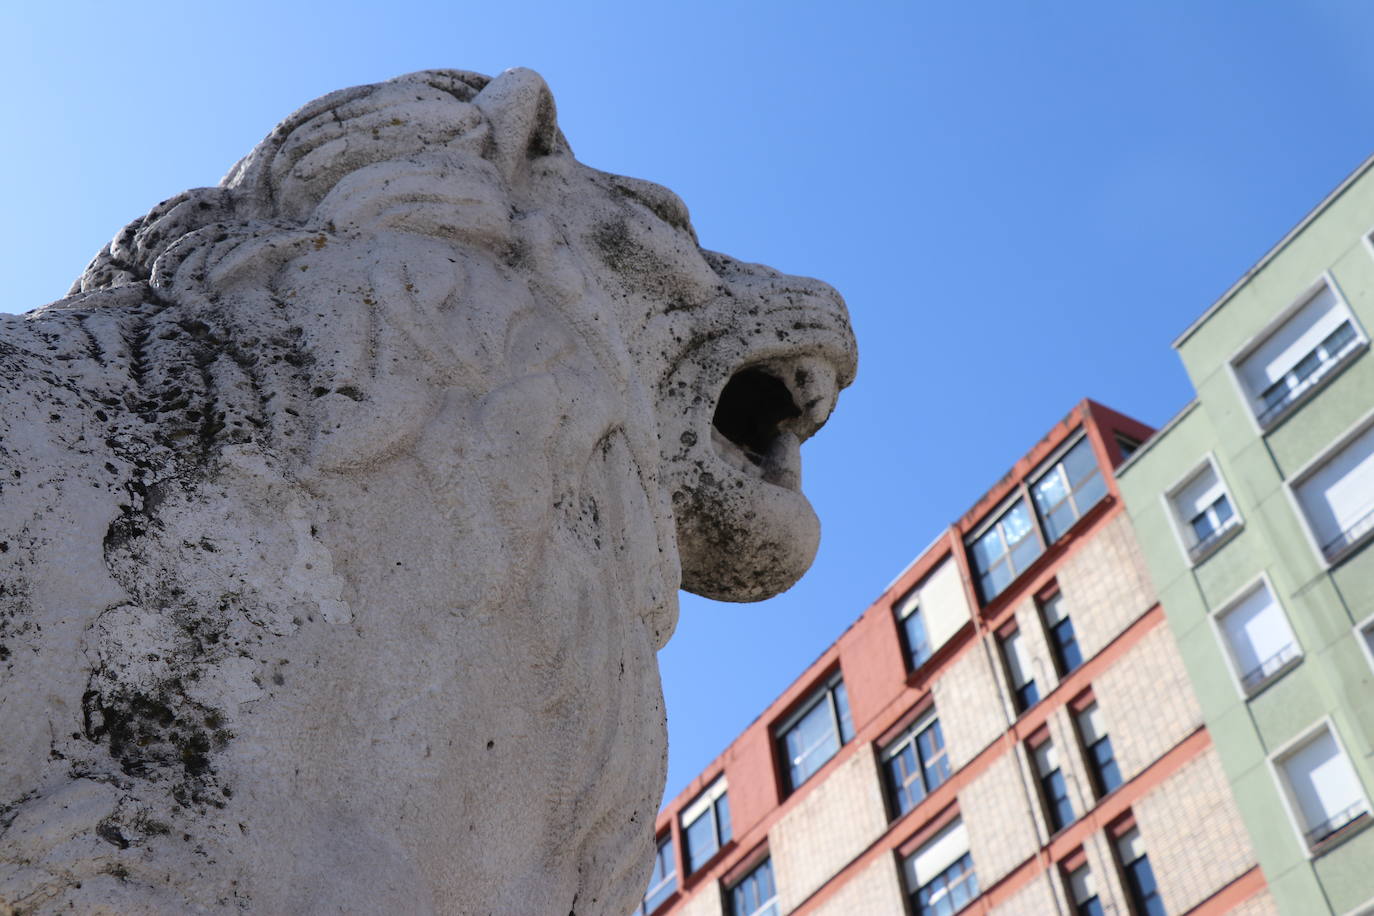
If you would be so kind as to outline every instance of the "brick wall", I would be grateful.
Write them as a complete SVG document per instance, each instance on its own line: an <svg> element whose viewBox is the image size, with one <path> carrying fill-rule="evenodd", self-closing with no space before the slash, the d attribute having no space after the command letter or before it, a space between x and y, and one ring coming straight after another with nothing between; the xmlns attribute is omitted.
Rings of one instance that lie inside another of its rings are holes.
<svg viewBox="0 0 1374 916"><path fill-rule="evenodd" d="M674 916L723 916L723 900L718 882L714 881L693 890L694 894L678 908L674 910Z"/></svg>
<svg viewBox="0 0 1374 916"><path fill-rule="evenodd" d="M1048 873L1043 873L1017 892L1009 899L989 911L996 916L1046 916L1064 911L1062 905L1057 905Z"/></svg>
<svg viewBox="0 0 1374 916"><path fill-rule="evenodd" d="M969 835L970 850L980 887L987 888L1035 853L1040 845L1027 805L1028 801L1021 779L1017 772L1017 759L1015 753L1004 753L959 793L959 808Z"/></svg>
<svg viewBox="0 0 1374 916"><path fill-rule="evenodd" d="M1146 635L1113 667L1102 674L1094 684L1094 693L1099 704L1123 778L1129 780L1202 724L1200 708L1168 627L1161 624Z"/></svg>
<svg viewBox="0 0 1374 916"><path fill-rule="evenodd" d="M1095 655L1134 620L1156 603L1156 594L1146 569L1142 553L1126 513L1120 513L1093 534L1092 538L1067 557L1057 571L1056 578L1063 596L1065 609L1072 620L1079 644L1085 658Z"/></svg>
<svg viewBox="0 0 1374 916"><path fill-rule="evenodd" d="M984 648L975 643L949 666L932 687L951 765L956 770L964 765L1001 734L1007 727L1002 698Z"/></svg>
<svg viewBox="0 0 1374 916"><path fill-rule="evenodd" d="M1215 749L1209 748L1132 807L1168 912L1184 913L1234 880L1255 864L1255 856Z"/></svg>
<svg viewBox="0 0 1374 916"><path fill-rule="evenodd" d="M900 872L895 856L886 855L880 857L848 881L835 893L810 912L816 916L905 916L906 912L901 885Z"/></svg>
<svg viewBox="0 0 1374 916"><path fill-rule="evenodd" d="M1265 889L1232 909L1230 916L1278 916L1279 911L1269 891Z"/></svg>
<svg viewBox="0 0 1374 916"><path fill-rule="evenodd" d="M873 748L866 744L859 746L853 755L810 791L772 827L769 833L769 843L782 913L790 911L872 843L887 828L887 816Z"/></svg>

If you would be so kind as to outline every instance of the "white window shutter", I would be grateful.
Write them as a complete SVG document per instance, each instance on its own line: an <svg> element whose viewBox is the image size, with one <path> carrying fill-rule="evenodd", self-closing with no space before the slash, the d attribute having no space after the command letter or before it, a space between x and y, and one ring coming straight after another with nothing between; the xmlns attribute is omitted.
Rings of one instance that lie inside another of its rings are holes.
<svg viewBox="0 0 1374 916"><path fill-rule="evenodd" d="M1226 490L1222 482L1209 462L1202 470L1175 493L1172 500L1177 509L1180 520L1186 523L1216 501Z"/></svg>
<svg viewBox="0 0 1374 916"><path fill-rule="evenodd" d="M1299 500L1320 545L1325 545L1336 539L1374 508L1374 426L1349 444L1298 487Z"/></svg>
<svg viewBox="0 0 1374 916"><path fill-rule="evenodd" d="M1225 614L1221 621L1223 630L1237 665L1242 676L1295 643L1292 631L1282 610L1266 585L1262 585Z"/></svg>
<svg viewBox="0 0 1374 916"><path fill-rule="evenodd" d="M961 819L957 819L943 829L904 863L909 888L916 889L928 883L968 852L968 836Z"/></svg>
<svg viewBox="0 0 1374 916"><path fill-rule="evenodd" d="M1239 368L1239 372L1251 396L1255 398L1274 382L1281 378L1333 331L1351 316L1329 286L1323 285L1319 291L1245 359Z"/></svg>
<svg viewBox="0 0 1374 916"><path fill-rule="evenodd" d="M1283 761L1283 770L1308 830L1315 828L1361 801L1363 793L1352 766L1341 750L1333 734L1327 729Z"/></svg>

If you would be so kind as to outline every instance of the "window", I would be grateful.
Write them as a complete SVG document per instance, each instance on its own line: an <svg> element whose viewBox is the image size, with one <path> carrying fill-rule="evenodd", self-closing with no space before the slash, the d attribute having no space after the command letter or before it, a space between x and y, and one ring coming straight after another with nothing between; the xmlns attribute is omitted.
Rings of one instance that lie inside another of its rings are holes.
<svg viewBox="0 0 1374 916"><path fill-rule="evenodd" d="M1001 653L1005 663L1012 688L1017 712L1024 712L1039 701L1040 697L1034 676L1030 658L1019 630L1014 630L999 638Z"/></svg>
<svg viewBox="0 0 1374 916"><path fill-rule="evenodd" d="M1175 515L1190 562L1197 563L1222 544L1226 535L1238 528L1241 520L1235 513L1224 483L1210 457L1195 474L1169 494L1168 500Z"/></svg>
<svg viewBox="0 0 1374 916"><path fill-rule="evenodd" d="M1086 434L1080 438L1049 471L1031 484L1031 491L1049 542L1056 541L1071 528L1074 522L1100 501L1107 492L1107 487Z"/></svg>
<svg viewBox="0 0 1374 916"><path fill-rule="evenodd" d="M652 914L676 889L676 867L672 837L670 833L658 839L655 860L648 887L639 912L645 914Z"/></svg>
<svg viewBox="0 0 1374 916"><path fill-rule="evenodd" d="M682 835L686 856L686 870L688 874L696 871L712 857L732 837L726 781L722 778L718 779L690 805L683 810L681 817Z"/></svg>
<svg viewBox="0 0 1374 916"><path fill-rule="evenodd" d="M946 753L940 723L933 709L920 718L881 753L885 773L896 816L900 816L913 808L928 794L948 779L951 769Z"/></svg>
<svg viewBox="0 0 1374 916"><path fill-rule="evenodd" d="M1371 665L1374 666L1374 618L1371 618L1358 627L1358 636L1366 652Z"/></svg>
<svg viewBox="0 0 1374 916"><path fill-rule="evenodd" d="M1309 850L1315 849L1357 821L1369 819L1369 804L1352 766L1329 725L1325 723L1296 747L1283 753L1276 761L1276 766Z"/></svg>
<svg viewBox="0 0 1374 916"><path fill-rule="evenodd" d="M1001 592L1042 553L1043 547L1024 500L1019 499L970 544L973 565L978 576L980 593L985 603Z"/></svg>
<svg viewBox="0 0 1374 916"><path fill-rule="evenodd" d="M775 916L779 913L776 890L770 858L766 858L730 890L730 916Z"/></svg>
<svg viewBox="0 0 1374 916"><path fill-rule="evenodd" d="M1244 694L1249 696L1286 671L1301 658L1301 652L1283 610L1274 597L1267 581L1262 580L1239 599L1217 614L1218 624L1227 650L1233 661Z"/></svg>
<svg viewBox="0 0 1374 916"><path fill-rule="evenodd" d="M1297 311L1284 321L1236 364L1236 371L1261 427L1268 428L1297 406L1298 402L1359 350L1366 341L1355 325L1351 313L1330 284L1324 283Z"/></svg>
<svg viewBox="0 0 1374 916"><path fill-rule="evenodd" d="M898 603L895 609L902 635L902 640L907 657L909 670L914 671L927 661L934 652L921 611L918 589L914 589Z"/></svg>
<svg viewBox="0 0 1374 916"><path fill-rule="evenodd" d="M1115 845L1124 876L1133 911L1138 916L1165 916L1166 913L1150 863L1138 828L1133 825L1116 839Z"/></svg>
<svg viewBox="0 0 1374 916"><path fill-rule="evenodd" d="M1131 457L1140 447L1142 443L1138 440L1120 433L1116 433L1114 437L1119 449L1120 455L1123 462Z"/></svg>
<svg viewBox="0 0 1374 916"><path fill-rule="evenodd" d="M978 895L979 889L973 862L968 850L967 834L961 820L956 819L903 861L904 879L916 916L948 916L961 910Z"/></svg>
<svg viewBox="0 0 1374 916"><path fill-rule="evenodd" d="M852 740L854 733L845 686L839 674L809 698L798 713L794 714L779 730L780 743L785 754L789 789L796 789L834 755L844 743Z"/></svg>
<svg viewBox="0 0 1374 916"><path fill-rule="evenodd" d="M1374 424L1337 449L1312 472L1304 473L1295 485L1296 496L1323 556L1329 562L1334 562L1374 531Z"/></svg>
<svg viewBox="0 0 1374 916"><path fill-rule="evenodd" d="M1050 643L1056 665L1061 678L1081 666L1083 659L1077 640L1073 625L1063 606L1062 593L1056 592L1040 601L1040 607L1050 638Z"/></svg>
<svg viewBox="0 0 1374 916"><path fill-rule="evenodd" d="M1074 907L1075 916L1104 916L1104 910L1097 893L1094 877L1088 865L1084 864L1068 872L1065 878Z"/></svg>
<svg viewBox="0 0 1374 916"><path fill-rule="evenodd" d="M1068 794L1067 785L1058 760L1057 750L1052 740L1047 738L1031 749L1048 823L1052 832L1057 832L1075 820L1075 814Z"/></svg>
<svg viewBox="0 0 1374 916"><path fill-rule="evenodd" d="M1099 706L1094 700L1077 712L1075 718L1089 764L1095 789L1099 798L1109 794L1123 783L1122 775L1115 759L1110 739L1105 728Z"/></svg>

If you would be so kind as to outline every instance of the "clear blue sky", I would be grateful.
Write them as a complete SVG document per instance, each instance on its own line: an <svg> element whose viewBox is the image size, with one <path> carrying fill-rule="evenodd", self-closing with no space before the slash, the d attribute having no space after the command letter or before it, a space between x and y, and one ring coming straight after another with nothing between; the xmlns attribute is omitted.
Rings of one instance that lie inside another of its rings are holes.
<svg viewBox="0 0 1374 916"><path fill-rule="evenodd" d="M1082 2L702 3L458 3L6 4L0 15L0 71L10 91L0 162L0 264L5 278L0 310L20 312L60 296L87 261L126 221L186 187L212 184L284 114L325 91L435 65L493 72L518 64L542 71L556 94L562 125L579 157L593 166L662 182L683 195L705 246L827 280L847 295L860 343L861 373L829 426L805 448L807 488L825 525L814 570L791 592L759 605L720 605L685 596L678 634L661 655L670 728L669 796L680 790L876 597L887 582L1079 399L1089 396L1158 426L1191 397L1169 341L1374 148L1374 4L1362 2Z"/></svg>

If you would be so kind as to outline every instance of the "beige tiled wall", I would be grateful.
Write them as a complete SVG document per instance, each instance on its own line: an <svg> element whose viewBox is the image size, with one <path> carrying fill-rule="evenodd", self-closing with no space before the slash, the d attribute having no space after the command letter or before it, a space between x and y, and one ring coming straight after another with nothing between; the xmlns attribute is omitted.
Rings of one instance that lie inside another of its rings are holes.
<svg viewBox="0 0 1374 916"><path fill-rule="evenodd" d="M1001 695L984 647L975 643L948 667L932 687L951 766L958 770L1007 729L1007 722Z"/></svg>
<svg viewBox="0 0 1374 916"><path fill-rule="evenodd" d="M713 882L695 889L693 895L678 909L674 910L674 916L723 916L723 900L718 882Z"/></svg>
<svg viewBox="0 0 1374 916"><path fill-rule="evenodd" d="M859 914L875 916L906 916L899 867L894 856L885 854L877 859L844 884L839 890L811 912L816 916L855 916Z"/></svg>
<svg viewBox="0 0 1374 916"><path fill-rule="evenodd" d="M1049 874L1043 873L1017 892L1006 901L990 910L996 916L1043 916L1063 912L1062 904L1057 906Z"/></svg>
<svg viewBox="0 0 1374 916"><path fill-rule="evenodd" d="M1126 514L1120 513L1060 565L1056 578L1063 596L1065 609L1072 620L1079 645L1085 658L1093 656L1157 601L1156 595L1146 569L1142 552Z"/></svg>
<svg viewBox="0 0 1374 916"><path fill-rule="evenodd" d="M872 745L860 745L854 754L807 794L773 826L769 833L769 843L782 913L790 911L871 844L887 827L886 809Z"/></svg>
<svg viewBox="0 0 1374 916"><path fill-rule="evenodd" d="M1129 780L1202 724L1201 711L1170 631L1161 622L1111 668L1102 674L1094 684L1094 693L1102 713L1123 778Z"/></svg>
<svg viewBox="0 0 1374 916"><path fill-rule="evenodd" d="M1004 753L959 793L959 808L969 835L970 851L980 887L987 888L1035 853L1040 845L1025 790L1033 788L1024 784L1017 772L1018 763L1015 753Z"/></svg>
<svg viewBox="0 0 1374 916"><path fill-rule="evenodd" d="M1265 889L1237 906L1231 911L1230 916L1278 916L1279 911L1269 891Z"/></svg>
<svg viewBox="0 0 1374 916"><path fill-rule="evenodd" d="M1132 806L1167 911L1184 913L1240 876L1255 864L1255 856L1215 749L1209 748Z"/></svg>

